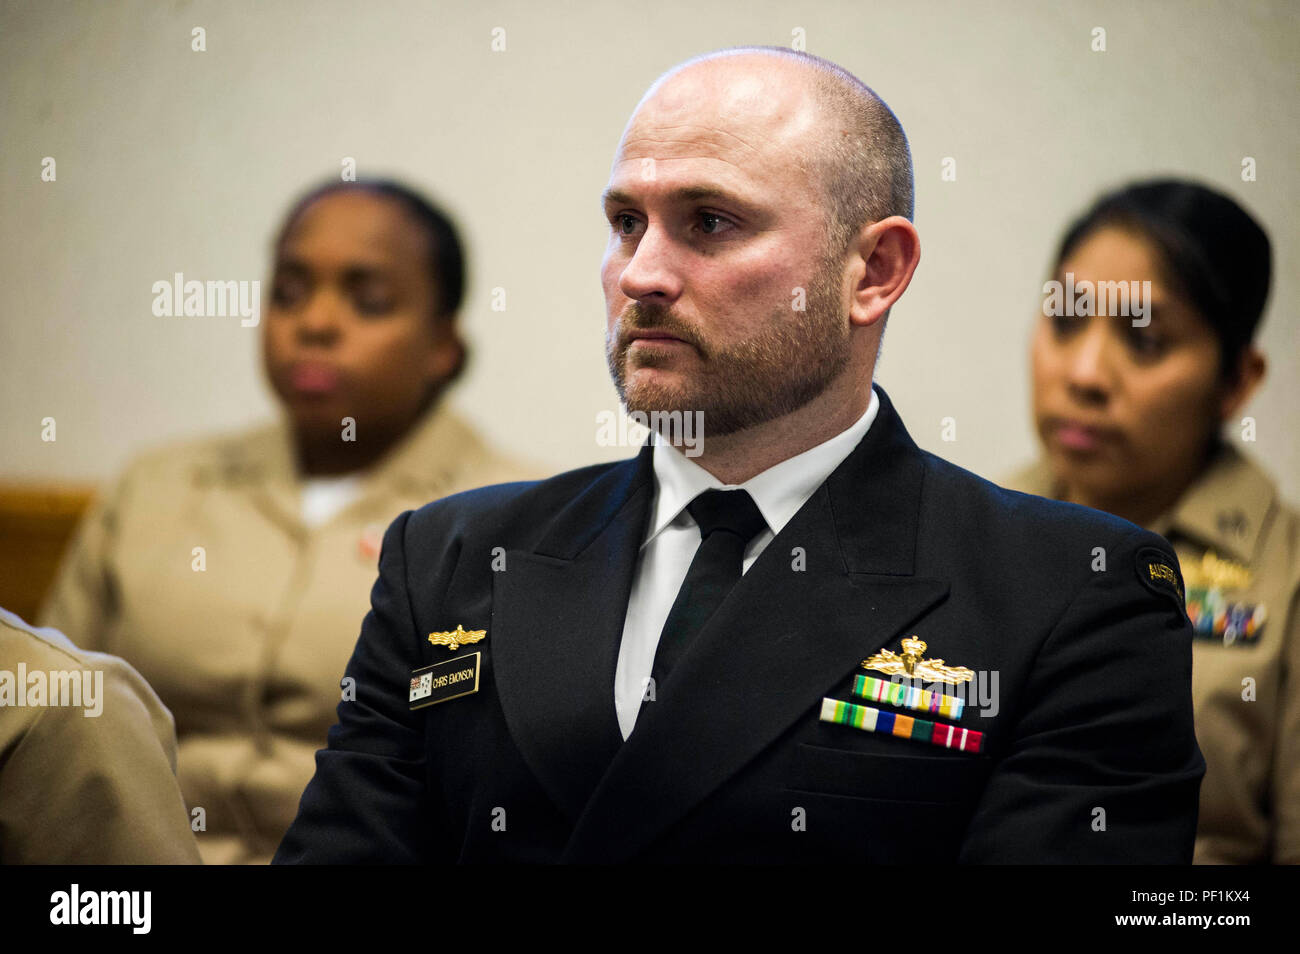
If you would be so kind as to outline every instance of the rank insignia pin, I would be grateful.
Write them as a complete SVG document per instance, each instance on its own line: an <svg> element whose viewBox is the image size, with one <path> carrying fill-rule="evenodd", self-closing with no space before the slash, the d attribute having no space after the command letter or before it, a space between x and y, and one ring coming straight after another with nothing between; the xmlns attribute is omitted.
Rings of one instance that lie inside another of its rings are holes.
<svg viewBox="0 0 1300 954"><path fill-rule="evenodd" d="M459 649L461 645L473 644L482 641L486 636L486 630L475 630L467 631L459 623L455 631L429 633L428 641L435 646L445 646L453 651Z"/></svg>
<svg viewBox="0 0 1300 954"><path fill-rule="evenodd" d="M901 641L902 655L896 654L889 650L884 650L862 661L863 668L891 675L900 675L925 681L955 684L971 681L975 674L970 668L946 665L942 658L928 659L922 658L928 644L912 634Z"/></svg>

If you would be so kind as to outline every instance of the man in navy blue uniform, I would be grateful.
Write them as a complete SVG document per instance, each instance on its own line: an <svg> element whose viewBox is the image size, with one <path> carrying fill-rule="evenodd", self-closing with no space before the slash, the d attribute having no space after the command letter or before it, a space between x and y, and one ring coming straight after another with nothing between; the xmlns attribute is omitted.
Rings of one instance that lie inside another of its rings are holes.
<svg viewBox="0 0 1300 954"><path fill-rule="evenodd" d="M1190 862L1203 762L1192 733L1189 636L1176 558L1163 539L1103 513L1002 490L916 447L873 374L886 319L919 264L910 152L898 119L868 87L832 63L783 49L745 48L701 56L672 70L649 88L622 135L603 198L610 238L602 267L610 370L623 403L657 429L635 459L453 496L399 517L387 531L371 607L347 672L349 690L276 862L554 861Z"/></svg>

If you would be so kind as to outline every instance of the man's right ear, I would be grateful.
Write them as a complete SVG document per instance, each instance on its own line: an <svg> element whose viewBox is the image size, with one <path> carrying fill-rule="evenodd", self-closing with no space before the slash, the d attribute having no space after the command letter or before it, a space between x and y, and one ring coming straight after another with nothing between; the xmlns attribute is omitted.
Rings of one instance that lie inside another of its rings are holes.
<svg viewBox="0 0 1300 954"><path fill-rule="evenodd" d="M849 314L851 322L860 326L869 326L884 318L891 307L905 291L919 263L920 253L919 235L911 222L900 216L891 216L864 226L850 247L856 277Z"/></svg>

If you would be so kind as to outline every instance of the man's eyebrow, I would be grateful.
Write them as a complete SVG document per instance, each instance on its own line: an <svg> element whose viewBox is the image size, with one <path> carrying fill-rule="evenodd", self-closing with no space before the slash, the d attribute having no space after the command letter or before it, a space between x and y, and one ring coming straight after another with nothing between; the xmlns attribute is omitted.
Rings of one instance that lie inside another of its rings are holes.
<svg viewBox="0 0 1300 954"><path fill-rule="evenodd" d="M680 202L690 202L706 200L713 200L742 207L750 207L751 203L739 195L721 188L708 186L686 186L671 191L667 194L668 200ZM601 197L602 209L612 204L627 205L637 205L638 203L634 196L623 190L615 188L605 190Z"/></svg>

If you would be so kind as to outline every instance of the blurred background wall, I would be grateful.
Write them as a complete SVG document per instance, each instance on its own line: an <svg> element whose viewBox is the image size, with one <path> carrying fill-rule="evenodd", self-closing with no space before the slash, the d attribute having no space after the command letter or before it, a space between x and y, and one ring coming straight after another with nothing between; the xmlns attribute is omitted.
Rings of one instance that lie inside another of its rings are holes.
<svg viewBox="0 0 1300 954"><path fill-rule="evenodd" d="M267 280L269 236L293 197L354 158L360 175L396 175L426 190L459 220L473 257L464 326L474 349L469 372L449 398L497 444L559 469L631 454L629 448L597 446L597 414L618 406L603 360L604 307L597 276L607 228L597 204L622 127L646 86L662 71L697 52L737 44L805 45L858 74L896 110L910 138L916 167L922 266L891 318L878 373L919 444L991 478L1033 456L1026 346L1052 250L1068 220L1104 188L1150 174L1188 174L1236 196L1264 222L1275 244L1275 280L1260 342L1272 361L1268 381L1246 412L1257 419L1256 453L1292 500L1300 499L1300 355L1295 308L1300 273L1297 82L1300 41L1293 1L1227 3L1117 0L1084 4L925 2L477 2L0 2L2 142L0 183L0 479L95 481L114 475L136 451L177 437L235 429L274 412L258 361L259 331L231 318L155 318L152 284L163 279ZM41 441L42 418L57 419L57 441ZM57 181L41 181L43 157L55 157ZM1254 157L1258 180L1242 182L1242 158ZM956 159L956 181L941 180L944 157ZM955 418L956 441L942 440L941 421ZM206 51L191 50L193 28L204 28ZM1095 27L1105 29L1106 52L1092 51ZM505 289L505 310L492 310L493 288Z"/></svg>

